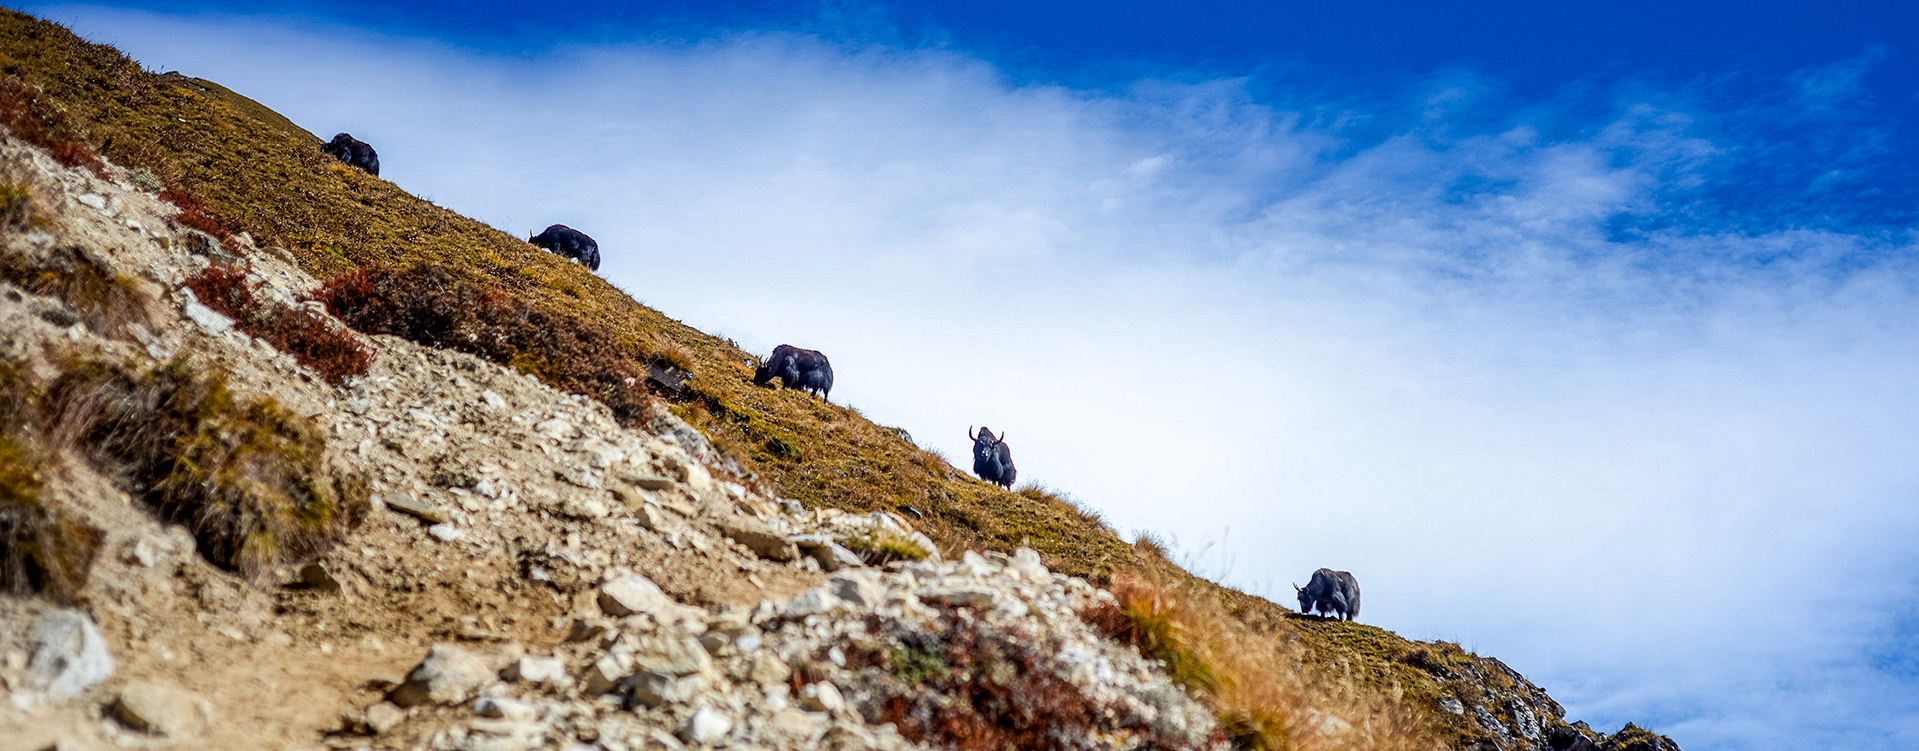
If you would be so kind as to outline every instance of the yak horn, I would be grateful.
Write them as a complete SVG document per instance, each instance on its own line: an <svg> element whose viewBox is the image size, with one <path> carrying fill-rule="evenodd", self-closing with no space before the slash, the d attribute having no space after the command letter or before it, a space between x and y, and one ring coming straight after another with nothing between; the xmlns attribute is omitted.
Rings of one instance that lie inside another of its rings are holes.
<svg viewBox="0 0 1919 751"><path fill-rule="evenodd" d="M1006 434L1002 432L998 437L996 442L1001 444L1005 443Z"/></svg>
<svg viewBox="0 0 1919 751"><path fill-rule="evenodd" d="M969 426L967 433L969 440L977 441L978 440L975 436L973 427Z"/></svg>
<svg viewBox="0 0 1919 751"><path fill-rule="evenodd" d="M1303 591L1303 588L1296 584L1292 584L1297 593L1299 591Z"/></svg>

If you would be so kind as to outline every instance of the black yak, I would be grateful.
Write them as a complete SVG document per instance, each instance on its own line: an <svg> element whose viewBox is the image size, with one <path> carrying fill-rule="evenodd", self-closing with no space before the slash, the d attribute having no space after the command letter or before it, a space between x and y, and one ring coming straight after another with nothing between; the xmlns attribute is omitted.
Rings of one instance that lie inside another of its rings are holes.
<svg viewBox="0 0 1919 751"><path fill-rule="evenodd" d="M765 386L774 376L781 379L783 388L795 388L818 394L822 399L827 398L834 382L834 375L828 358L820 352L782 344L774 349L772 355L757 368L753 381L756 386Z"/></svg>
<svg viewBox="0 0 1919 751"><path fill-rule="evenodd" d="M548 227L539 234L528 238L529 242L546 250L576 260L585 265L591 270L596 271L601 263L597 243L592 238L581 232L562 224L556 224Z"/></svg>
<svg viewBox="0 0 1919 751"><path fill-rule="evenodd" d="M1322 568L1315 571L1308 585L1304 588L1294 585L1298 595L1299 613L1331 613L1334 617L1349 621L1354 619L1360 612L1360 589L1354 576L1348 572Z"/></svg>
<svg viewBox="0 0 1919 751"><path fill-rule="evenodd" d="M354 138L346 133L339 133L323 147L324 151L346 165L359 168L373 176L379 176L380 168L377 153L371 146Z"/></svg>
<svg viewBox="0 0 1919 751"><path fill-rule="evenodd" d="M976 436L969 426L968 437L974 441L974 473L986 481L1010 489L1016 480L1017 472L1009 448L1005 443L1003 435L997 437L987 428L982 426Z"/></svg>

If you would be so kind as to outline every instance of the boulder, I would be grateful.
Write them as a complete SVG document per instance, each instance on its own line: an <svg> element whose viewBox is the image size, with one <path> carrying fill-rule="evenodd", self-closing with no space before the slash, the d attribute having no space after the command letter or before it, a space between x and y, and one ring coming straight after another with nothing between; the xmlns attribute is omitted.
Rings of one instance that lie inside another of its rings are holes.
<svg viewBox="0 0 1919 751"><path fill-rule="evenodd" d="M606 583L601 588L598 601L603 612L612 617L622 617L638 613L657 613L674 603L650 580L638 574L630 574Z"/></svg>
<svg viewBox="0 0 1919 751"><path fill-rule="evenodd" d="M76 610L51 610L35 619L30 630L31 655L26 680L27 687L54 697L72 696L111 676L114 668L111 655L100 632L89 617Z"/></svg>
<svg viewBox="0 0 1919 751"><path fill-rule="evenodd" d="M523 657L511 663L502 672L502 678L511 681L523 681L531 683L549 683L554 684L563 683L566 678L566 671L564 662L558 658Z"/></svg>
<svg viewBox="0 0 1919 751"><path fill-rule="evenodd" d="M676 675L684 675L707 672L712 666L711 657L697 639L690 637L649 639L644 650L635 656L635 663L646 669Z"/></svg>
<svg viewBox="0 0 1919 751"><path fill-rule="evenodd" d="M683 723L679 731L679 736L683 741L705 745L710 745L726 737L732 729L733 721L720 711L711 707L701 707Z"/></svg>
<svg viewBox="0 0 1919 751"><path fill-rule="evenodd" d="M376 735L384 733L396 726L405 718L405 711L390 702L381 701L366 708L363 713L363 720L369 732Z"/></svg>
<svg viewBox="0 0 1919 751"><path fill-rule="evenodd" d="M704 687L705 681L700 675L677 676L667 672L648 669L642 669L625 680L630 688L628 708L639 706L655 708L668 704L683 703L691 700L698 691Z"/></svg>
<svg viewBox="0 0 1919 751"><path fill-rule="evenodd" d="M441 524L447 521L449 517L446 512L434 504L416 499L410 494L403 492L397 492L386 495L384 499L386 505L391 509L414 516L430 524Z"/></svg>
<svg viewBox="0 0 1919 751"><path fill-rule="evenodd" d="M833 683L825 680L802 686L799 697L800 705L807 710L837 713L845 708L844 696Z"/></svg>
<svg viewBox="0 0 1919 751"><path fill-rule="evenodd" d="M196 736L206 731L213 721L213 708L206 699L174 687L141 681L131 681L122 689L112 708L113 717L131 729L145 733L177 739Z"/></svg>
<svg viewBox="0 0 1919 751"><path fill-rule="evenodd" d="M760 523L742 518L725 520L718 525L721 534L745 546L761 557L783 563L799 560L799 551L795 543Z"/></svg>
<svg viewBox="0 0 1919 751"><path fill-rule="evenodd" d="M410 672L404 682L390 693L389 698L393 703L403 708L429 704L449 704L463 702L494 678L495 669L489 660L478 654L450 644L440 644L432 647L424 660Z"/></svg>

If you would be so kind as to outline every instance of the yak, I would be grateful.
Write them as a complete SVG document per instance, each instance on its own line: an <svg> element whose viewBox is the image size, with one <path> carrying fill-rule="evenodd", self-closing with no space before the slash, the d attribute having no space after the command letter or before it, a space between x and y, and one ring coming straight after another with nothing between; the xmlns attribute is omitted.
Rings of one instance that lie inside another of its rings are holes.
<svg viewBox="0 0 1919 751"><path fill-rule="evenodd" d="M1011 455L1010 448L1006 445L1003 434L997 437L987 428L982 426L976 436L969 426L968 437L974 441L974 471L982 480L1010 489L1015 482L1017 471Z"/></svg>
<svg viewBox="0 0 1919 751"><path fill-rule="evenodd" d="M1321 568L1314 572L1308 585L1304 588L1294 585L1297 592L1300 613L1331 613L1335 618L1351 621L1360 613L1360 590L1355 577L1349 572Z"/></svg>
<svg viewBox="0 0 1919 751"><path fill-rule="evenodd" d="M576 260L596 272L600 264L600 257L597 243L586 234L562 224L556 224L548 227L537 235L528 238L528 242L548 251Z"/></svg>
<svg viewBox="0 0 1919 751"><path fill-rule="evenodd" d="M775 376L781 379L783 388L795 388L818 394L823 399L827 399L834 382L834 375L828 358L822 352L781 344L774 349L772 355L757 368L753 380L755 386L766 386Z"/></svg>
<svg viewBox="0 0 1919 751"><path fill-rule="evenodd" d="M325 153L350 166L359 168L375 177L379 176L380 168L377 153L371 146L354 138L348 133L339 133L329 142L322 147Z"/></svg>

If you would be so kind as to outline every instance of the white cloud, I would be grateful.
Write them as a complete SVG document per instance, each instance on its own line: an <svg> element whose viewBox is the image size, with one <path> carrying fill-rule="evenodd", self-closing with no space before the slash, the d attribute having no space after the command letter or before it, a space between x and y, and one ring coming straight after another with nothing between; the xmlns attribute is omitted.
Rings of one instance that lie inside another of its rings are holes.
<svg viewBox="0 0 1919 751"><path fill-rule="evenodd" d="M1322 564L1355 571L1367 588L1365 620L1420 638L1456 638L1533 676L1581 718L1611 730L1630 718L1675 734L1686 748L1909 747L1919 738L1915 677L1877 668L1869 655L1910 644L1919 510L1919 358L1913 241L1804 230L1749 237L1702 227L1616 243L1606 221L1701 179L1695 167L1727 147L1688 135L1686 114L1628 103L1588 141L1552 142L1525 124L1494 133L1447 135L1448 112L1475 104L1470 85L1436 84L1404 134L1342 157L1337 137L1250 101L1238 82L1145 82L1119 95L1009 84L987 63L952 52L849 47L775 34L560 50L540 58L503 57L297 22L62 7L43 12L148 63L223 82L324 135L344 129L376 145L390 180L514 233L564 221L600 239L607 277L666 312L763 352L784 341L827 351L841 376L834 395L964 461L968 424L1008 431L1023 474L1088 500L1122 528L1170 532L1192 550L1232 529L1216 571L1275 596Z"/></svg>

